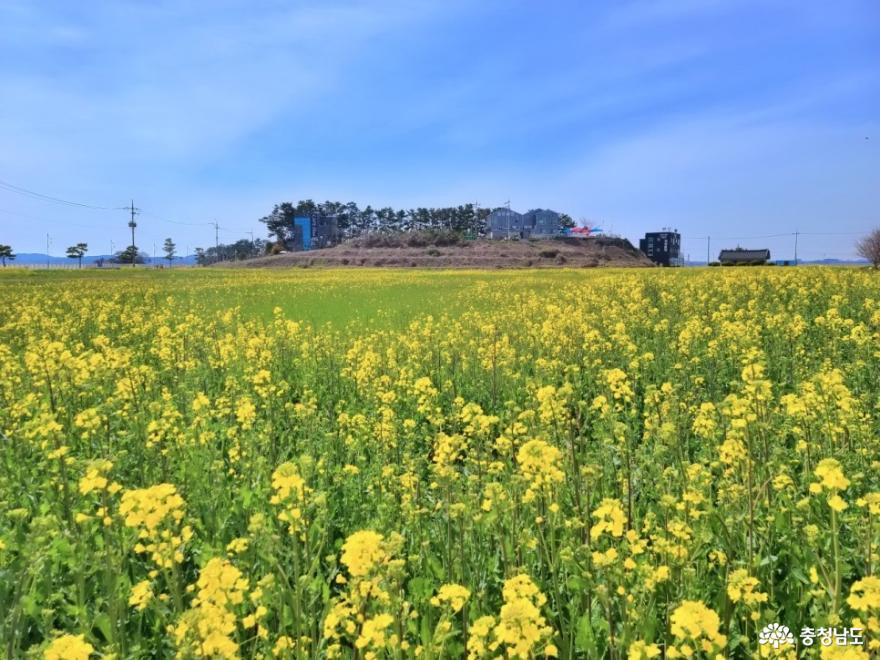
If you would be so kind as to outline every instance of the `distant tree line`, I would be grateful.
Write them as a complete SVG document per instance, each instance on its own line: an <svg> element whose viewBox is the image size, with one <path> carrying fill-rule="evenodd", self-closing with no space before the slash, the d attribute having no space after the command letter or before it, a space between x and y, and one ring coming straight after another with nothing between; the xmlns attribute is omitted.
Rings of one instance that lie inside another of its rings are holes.
<svg viewBox="0 0 880 660"><path fill-rule="evenodd" d="M361 209L355 202L344 203L328 201L317 203L309 199L297 203L285 202L276 205L270 214L259 220L266 225L270 239L276 242L286 243L292 238L293 220L297 216L326 215L336 216L341 237L347 239L370 233L424 231L450 231L477 238L485 234L486 220L491 212L490 208L481 208L471 203L453 207L396 209L390 207L374 208L369 205ZM563 226L575 226L568 215L563 214Z"/></svg>
<svg viewBox="0 0 880 660"><path fill-rule="evenodd" d="M228 244L223 244L205 249L198 247L195 250L196 261L198 265L208 265L222 261L230 261L243 260L264 255L267 249L267 241L257 239L253 241L243 239L234 243Z"/></svg>

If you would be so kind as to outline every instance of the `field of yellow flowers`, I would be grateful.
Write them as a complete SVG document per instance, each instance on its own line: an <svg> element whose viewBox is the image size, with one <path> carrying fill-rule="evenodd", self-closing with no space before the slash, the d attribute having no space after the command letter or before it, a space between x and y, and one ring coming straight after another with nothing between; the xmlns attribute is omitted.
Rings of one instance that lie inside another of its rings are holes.
<svg viewBox="0 0 880 660"><path fill-rule="evenodd" d="M870 658L880 652L880 278L869 269L802 268L458 273L379 271L28 273L0 274L0 651L8 658L489 658Z"/></svg>

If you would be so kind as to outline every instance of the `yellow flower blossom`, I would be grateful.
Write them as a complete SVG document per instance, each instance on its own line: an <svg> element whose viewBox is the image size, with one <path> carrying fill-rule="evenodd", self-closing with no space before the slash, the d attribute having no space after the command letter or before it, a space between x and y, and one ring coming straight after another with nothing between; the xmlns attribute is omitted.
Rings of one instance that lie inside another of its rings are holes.
<svg viewBox="0 0 880 660"><path fill-rule="evenodd" d="M85 641L85 635L75 635L65 634L53 640L44 651L44 660L88 660L95 649L92 645Z"/></svg>

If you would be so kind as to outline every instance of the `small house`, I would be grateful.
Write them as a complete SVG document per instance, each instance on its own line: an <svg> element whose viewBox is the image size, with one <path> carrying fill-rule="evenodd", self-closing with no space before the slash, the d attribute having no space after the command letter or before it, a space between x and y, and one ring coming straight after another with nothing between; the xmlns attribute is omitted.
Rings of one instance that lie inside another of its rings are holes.
<svg viewBox="0 0 880 660"><path fill-rule="evenodd" d="M770 262L770 253L769 249L747 249L740 247L736 247L738 248L721 250L719 254L719 262L723 265L762 265Z"/></svg>

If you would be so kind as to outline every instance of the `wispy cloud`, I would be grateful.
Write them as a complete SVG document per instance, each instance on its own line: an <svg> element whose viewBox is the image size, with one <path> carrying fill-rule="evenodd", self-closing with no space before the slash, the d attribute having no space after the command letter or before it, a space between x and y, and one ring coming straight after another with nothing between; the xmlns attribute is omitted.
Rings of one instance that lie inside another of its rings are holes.
<svg viewBox="0 0 880 660"><path fill-rule="evenodd" d="M527 2L298 2L103 2L80 4L10 0L0 5L0 155L0 177L58 195L117 206L132 197L159 216L186 220L218 218L230 225L249 227L277 201L309 196L408 206L474 201L557 207L578 216L606 217L633 236L661 222L719 232L729 222L790 226L793 222L824 222L834 209L851 222L870 223L872 171L878 171L874 112L880 103L880 84L874 65L880 55L878 8L869 0L843 0L832 7L813 2L808 8L782 0L676 0L538 5ZM81 236L83 227L117 227L102 215L54 209L3 194L0 208L42 219L61 242ZM39 248L34 222L0 212L0 227L13 243ZM146 221L143 229L200 240L201 230Z"/></svg>

